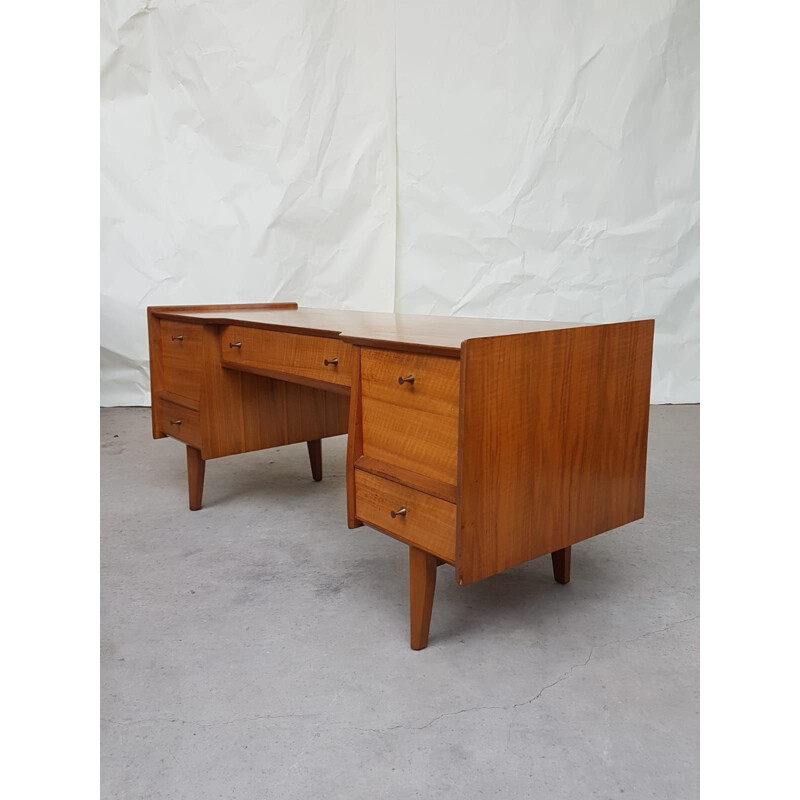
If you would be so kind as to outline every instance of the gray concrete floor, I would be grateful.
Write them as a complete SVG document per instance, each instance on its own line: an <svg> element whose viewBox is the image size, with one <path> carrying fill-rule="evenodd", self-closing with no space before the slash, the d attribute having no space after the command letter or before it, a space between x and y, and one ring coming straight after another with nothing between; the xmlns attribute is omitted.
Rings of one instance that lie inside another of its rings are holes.
<svg viewBox="0 0 800 800"><path fill-rule="evenodd" d="M102 411L102 785L104 798L268 799L487 798L695 798L698 794L698 406L652 407L646 519L573 547L571 584L555 584L547 557L465 588L455 584L452 567L440 567L428 650L413 653L407 643L407 548L367 527L349 532L345 519L345 437L323 442L325 481L312 483L304 444L208 462L204 510L191 513L187 507L184 448L174 440L151 440L148 408L110 409Z"/></svg>

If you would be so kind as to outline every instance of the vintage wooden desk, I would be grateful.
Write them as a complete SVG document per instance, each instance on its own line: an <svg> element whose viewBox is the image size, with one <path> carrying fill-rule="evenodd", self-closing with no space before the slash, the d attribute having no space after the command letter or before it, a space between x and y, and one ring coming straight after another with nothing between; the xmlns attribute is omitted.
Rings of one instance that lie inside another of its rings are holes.
<svg viewBox="0 0 800 800"><path fill-rule="evenodd" d="M600 325L400 315L298 308L293 302L256 305L149 307L153 437L171 436L187 445L189 509L201 508L205 462L216 457L307 441L314 481L322 478L321 438L347 433L347 515L350 529L364 524L409 545L411 648L427 646L437 566L451 563L459 585L469 584L532 559L551 553L556 582L569 582L571 545L643 517L651 367L654 322L649 320Z"/></svg>

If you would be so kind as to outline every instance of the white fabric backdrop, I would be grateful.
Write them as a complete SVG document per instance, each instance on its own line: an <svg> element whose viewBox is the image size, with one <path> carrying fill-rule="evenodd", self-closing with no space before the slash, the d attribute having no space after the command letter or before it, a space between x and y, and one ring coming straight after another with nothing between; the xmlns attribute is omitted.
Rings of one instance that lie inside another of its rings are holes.
<svg viewBox="0 0 800 800"><path fill-rule="evenodd" d="M656 341L652 397L655 402L697 402L699 398L698 221L697 139L698 135L698 5L696 0L494 0L490 3L473 0L404 0L397 8L398 227L397 311L596 322L655 317Z"/></svg>
<svg viewBox="0 0 800 800"><path fill-rule="evenodd" d="M428 0L372 0L281 3L274 0L152 3L108 1L104 4L102 320L103 404L148 404L144 308L153 304L288 299L312 306L480 316L601 321L656 317L653 402L699 401L698 226L698 0L493 0Z"/></svg>
<svg viewBox="0 0 800 800"><path fill-rule="evenodd" d="M310 306L393 310L396 187L393 6L390 0L252 0L176 1L104 0L102 7L102 144L101 402L106 405L150 404L145 310L147 305L294 300Z"/></svg>

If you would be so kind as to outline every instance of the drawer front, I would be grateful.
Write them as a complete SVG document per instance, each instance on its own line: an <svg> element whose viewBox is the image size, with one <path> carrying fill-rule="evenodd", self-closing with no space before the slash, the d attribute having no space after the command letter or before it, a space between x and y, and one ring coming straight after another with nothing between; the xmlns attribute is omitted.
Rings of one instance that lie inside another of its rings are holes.
<svg viewBox="0 0 800 800"><path fill-rule="evenodd" d="M364 522L421 548L451 563L455 561L456 505L360 470L355 470L356 517ZM405 514L392 517L390 512L405 509Z"/></svg>
<svg viewBox="0 0 800 800"><path fill-rule="evenodd" d="M200 400L202 344L202 326L178 322L162 320L160 324L163 379L163 390L194 400Z"/></svg>
<svg viewBox="0 0 800 800"><path fill-rule="evenodd" d="M270 331L238 326L229 326L224 329L221 339L223 365L245 369L250 368L297 376L337 385L350 387L351 380L352 346L336 338L321 337Z"/></svg>
<svg viewBox="0 0 800 800"><path fill-rule="evenodd" d="M361 358L363 452L367 456L455 485L457 480L459 376L460 367L457 359L427 356L363 348ZM413 375L413 384L404 380ZM404 383L398 383L402 376Z"/></svg>
<svg viewBox="0 0 800 800"><path fill-rule="evenodd" d="M201 434L199 412L177 404L165 399L161 398L159 402L159 420L160 430L164 433L197 448L201 448Z"/></svg>

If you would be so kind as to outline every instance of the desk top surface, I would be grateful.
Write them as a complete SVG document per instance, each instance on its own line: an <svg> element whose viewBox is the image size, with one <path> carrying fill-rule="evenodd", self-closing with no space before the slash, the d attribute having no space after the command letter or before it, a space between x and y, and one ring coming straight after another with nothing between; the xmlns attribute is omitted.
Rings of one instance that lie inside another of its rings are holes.
<svg viewBox="0 0 800 800"><path fill-rule="evenodd" d="M161 317L215 324L232 324L266 329L333 337L360 344L399 344L452 352L459 351L463 342L468 339L584 327L592 323L582 323L415 315L305 308L260 309L231 307L218 310L195 310L191 308L164 307L153 310Z"/></svg>

